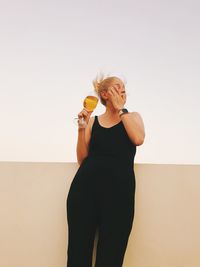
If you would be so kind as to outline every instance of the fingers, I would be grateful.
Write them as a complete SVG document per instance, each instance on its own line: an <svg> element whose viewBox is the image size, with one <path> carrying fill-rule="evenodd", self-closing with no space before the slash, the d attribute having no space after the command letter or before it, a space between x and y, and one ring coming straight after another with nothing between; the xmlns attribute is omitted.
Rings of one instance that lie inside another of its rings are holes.
<svg viewBox="0 0 200 267"><path fill-rule="evenodd" d="M125 91L123 91L120 93L118 89L116 87L112 86L111 86L108 91L108 94L112 97L120 97L124 98L125 96L124 95Z"/></svg>
<svg viewBox="0 0 200 267"><path fill-rule="evenodd" d="M79 114L78 112L78 118L82 118L86 119L89 118L92 112L88 111L84 108Z"/></svg>
<svg viewBox="0 0 200 267"><path fill-rule="evenodd" d="M108 94L110 94L112 96L116 96L116 91L118 93L115 87L114 86L110 86L112 87L109 87Z"/></svg>
<svg viewBox="0 0 200 267"><path fill-rule="evenodd" d="M78 115L78 117L85 117L89 114L88 113L84 108Z"/></svg>
<svg viewBox="0 0 200 267"><path fill-rule="evenodd" d="M114 86L113 85L108 88L108 95L110 96L110 100L115 108L119 108L120 106L125 104L126 100L126 94L125 90L120 92L120 90Z"/></svg>
<svg viewBox="0 0 200 267"><path fill-rule="evenodd" d="M109 95L113 96L113 92L112 89L114 87L110 86L112 87L109 87L107 92L108 92Z"/></svg>
<svg viewBox="0 0 200 267"><path fill-rule="evenodd" d="M118 89L118 87L117 89L114 85L113 89L114 87L114 92L118 94L119 96L120 94L120 93Z"/></svg>

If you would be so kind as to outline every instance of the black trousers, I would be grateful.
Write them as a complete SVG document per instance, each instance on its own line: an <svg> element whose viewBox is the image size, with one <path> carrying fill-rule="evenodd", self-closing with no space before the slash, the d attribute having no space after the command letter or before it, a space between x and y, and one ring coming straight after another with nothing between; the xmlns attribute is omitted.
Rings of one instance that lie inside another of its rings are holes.
<svg viewBox="0 0 200 267"><path fill-rule="evenodd" d="M124 168L117 166L113 166L109 164L103 168L93 162L86 162L82 163L75 176L71 184L66 203L67 210L68 232L67 267L92 267L92 259L95 235L98 229L98 241L97 246L95 267L122 267L124 257L128 242L129 237L132 227L134 215L135 183L135 176L132 168Z"/></svg>

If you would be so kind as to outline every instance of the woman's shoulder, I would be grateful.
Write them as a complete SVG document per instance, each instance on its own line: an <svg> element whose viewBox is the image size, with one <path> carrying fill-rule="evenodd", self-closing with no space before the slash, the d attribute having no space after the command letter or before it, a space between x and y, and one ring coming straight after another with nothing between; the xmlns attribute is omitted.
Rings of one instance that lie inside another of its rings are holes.
<svg viewBox="0 0 200 267"><path fill-rule="evenodd" d="M131 113L133 117L135 122L136 121L144 130L144 122L142 117L140 113L136 111L132 112Z"/></svg>
<svg viewBox="0 0 200 267"><path fill-rule="evenodd" d="M140 118L142 118L141 114L139 112L135 111L131 112L128 113L130 113L134 116Z"/></svg>
<svg viewBox="0 0 200 267"><path fill-rule="evenodd" d="M139 114L140 114L140 113L136 111L129 112L132 114L137 114L135 115Z"/></svg>
<svg viewBox="0 0 200 267"><path fill-rule="evenodd" d="M90 130L92 130L92 129L95 119L96 116L94 115L95 116L90 116L89 122L88 122Z"/></svg>
<svg viewBox="0 0 200 267"><path fill-rule="evenodd" d="M94 122L96 115L92 116L90 116L89 122L91 123L95 123Z"/></svg>

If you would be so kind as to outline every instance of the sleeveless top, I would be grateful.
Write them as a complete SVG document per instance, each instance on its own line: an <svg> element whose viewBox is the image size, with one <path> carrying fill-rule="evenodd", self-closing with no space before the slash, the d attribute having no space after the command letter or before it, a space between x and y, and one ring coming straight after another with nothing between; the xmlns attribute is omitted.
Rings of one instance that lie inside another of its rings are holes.
<svg viewBox="0 0 200 267"><path fill-rule="evenodd" d="M91 137L89 145L89 149L87 158L104 158L106 162L108 158L116 160L120 160L120 163L125 163L126 165L133 166L135 154L136 154L136 146L129 138L125 128L122 121L121 121L113 126L108 128L101 126L98 119L98 116L95 116L94 122L92 128Z"/></svg>

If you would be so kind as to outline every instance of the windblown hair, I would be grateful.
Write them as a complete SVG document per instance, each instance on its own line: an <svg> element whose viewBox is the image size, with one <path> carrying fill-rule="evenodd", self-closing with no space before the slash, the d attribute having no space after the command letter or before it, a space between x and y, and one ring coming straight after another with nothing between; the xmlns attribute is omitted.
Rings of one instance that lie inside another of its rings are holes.
<svg viewBox="0 0 200 267"><path fill-rule="evenodd" d="M93 80L93 84L95 92L96 92L100 99L101 103L105 106L106 106L106 101L102 98L100 93L103 91L106 91L108 89L112 82L119 78L115 76L106 77L103 73L100 73L100 74L96 76L97 77Z"/></svg>

